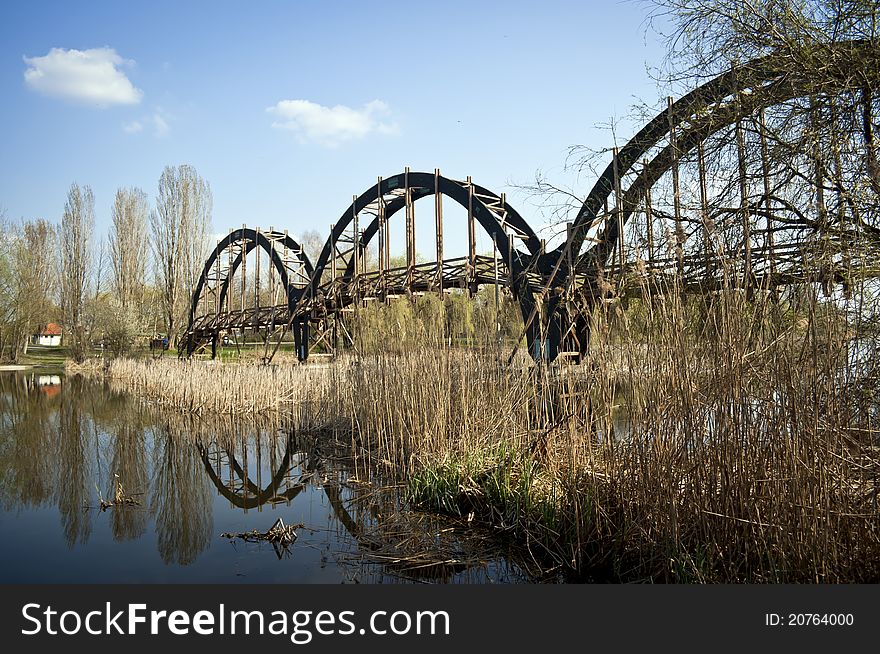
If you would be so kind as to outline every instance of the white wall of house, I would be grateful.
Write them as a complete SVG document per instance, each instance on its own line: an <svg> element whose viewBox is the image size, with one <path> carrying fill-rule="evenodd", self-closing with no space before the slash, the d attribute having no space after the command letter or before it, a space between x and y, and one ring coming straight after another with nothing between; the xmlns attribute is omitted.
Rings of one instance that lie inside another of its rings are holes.
<svg viewBox="0 0 880 654"><path fill-rule="evenodd" d="M34 344L38 345L51 346L61 346L61 335L35 335L33 340Z"/></svg>

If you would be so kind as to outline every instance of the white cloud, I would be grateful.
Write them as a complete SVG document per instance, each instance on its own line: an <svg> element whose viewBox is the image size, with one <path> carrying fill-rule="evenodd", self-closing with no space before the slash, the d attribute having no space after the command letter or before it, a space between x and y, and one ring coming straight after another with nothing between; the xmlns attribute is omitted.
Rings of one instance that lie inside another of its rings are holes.
<svg viewBox="0 0 880 654"><path fill-rule="evenodd" d="M135 87L119 67L125 65L133 65L131 61L125 60L110 47L82 50L52 48L47 55L23 59L28 67L24 73L25 82L28 87L42 94L76 103L101 107L135 104L140 102L143 92Z"/></svg>
<svg viewBox="0 0 880 654"><path fill-rule="evenodd" d="M279 118L271 125L276 128L294 131L302 141L313 141L329 147L334 147L345 141L361 139L370 133L391 134L399 131L396 123L387 121L391 116L391 111L387 104L379 100L371 101L358 110L341 104L329 108L307 100L283 100L266 110Z"/></svg>
<svg viewBox="0 0 880 654"><path fill-rule="evenodd" d="M127 123L123 123L122 127L124 132L131 134L143 132L145 129L152 128L153 135L158 138L164 138L170 133L171 127L170 123L172 119L162 107L156 107L151 115L142 116L138 119Z"/></svg>
<svg viewBox="0 0 880 654"><path fill-rule="evenodd" d="M167 136L170 130L169 124L161 109L158 109L151 118L154 128L154 135L161 138Z"/></svg>

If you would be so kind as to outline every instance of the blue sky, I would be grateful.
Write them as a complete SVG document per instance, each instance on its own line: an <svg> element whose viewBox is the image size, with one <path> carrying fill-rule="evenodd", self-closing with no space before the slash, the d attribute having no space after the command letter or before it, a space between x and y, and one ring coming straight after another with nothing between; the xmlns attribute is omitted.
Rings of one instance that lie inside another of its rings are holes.
<svg viewBox="0 0 880 654"><path fill-rule="evenodd" d="M660 93L645 70L663 57L659 38L646 29L647 5L635 2L548 2L253 2L173 2L3 3L0 7L0 204L10 219L43 217L58 221L70 183L90 184L96 196L96 232L106 234L115 188L138 185L153 199L163 166L190 163L212 184L216 233L244 224L326 232L356 194L407 165L457 178L467 177L507 197L537 228L543 221L540 211L510 184L532 182L537 171L585 196L592 181L563 172L566 149L573 144L611 145L611 134L597 125L625 116L637 97L653 103ZM463 245L464 230L446 240Z"/></svg>

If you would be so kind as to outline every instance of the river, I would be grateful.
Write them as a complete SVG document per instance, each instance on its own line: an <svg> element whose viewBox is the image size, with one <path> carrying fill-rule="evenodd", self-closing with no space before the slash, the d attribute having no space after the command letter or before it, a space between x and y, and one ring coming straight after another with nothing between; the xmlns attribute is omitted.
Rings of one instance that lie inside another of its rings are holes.
<svg viewBox="0 0 880 654"><path fill-rule="evenodd" d="M380 484L346 454L346 446L329 435L291 433L282 415L206 418L165 411L113 391L102 383L52 370L0 372L0 583L408 583L511 583L531 581L524 568L493 534L476 529L466 522L409 510L392 484ZM278 519L296 528L297 540L286 546L264 540L252 542L234 535L268 531ZM121 502L103 509L102 502Z"/></svg>

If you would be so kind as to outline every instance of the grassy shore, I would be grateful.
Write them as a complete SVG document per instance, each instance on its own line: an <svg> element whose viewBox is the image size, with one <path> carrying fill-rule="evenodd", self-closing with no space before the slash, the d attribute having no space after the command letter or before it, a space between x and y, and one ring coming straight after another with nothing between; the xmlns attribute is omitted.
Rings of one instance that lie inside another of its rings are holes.
<svg viewBox="0 0 880 654"><path fill-rule="evenodd" d="M39 367L64 367L65 363L69 356L68 348L59 346L43 346L33 345L28 348L28 352L24 355L20 357L19 363L23 365Z"/></svg>

